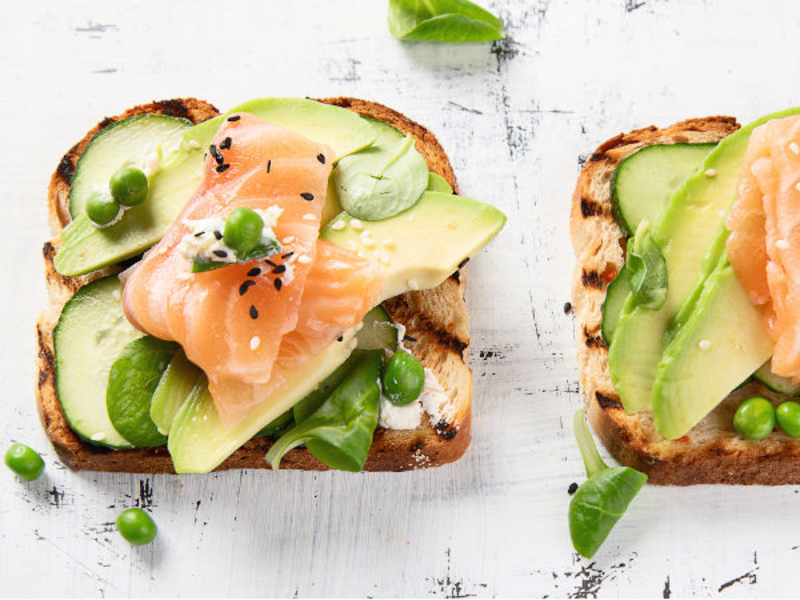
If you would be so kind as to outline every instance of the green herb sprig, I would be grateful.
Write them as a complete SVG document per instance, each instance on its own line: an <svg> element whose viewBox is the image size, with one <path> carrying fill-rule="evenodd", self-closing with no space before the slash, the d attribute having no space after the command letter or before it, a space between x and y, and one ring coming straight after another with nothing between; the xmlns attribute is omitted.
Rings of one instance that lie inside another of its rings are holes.
<svg viewBox="0 0 800 600"><path fill-rule="evenodd" d="M393 36L401 40L447 42L486 42L505 38L502 21L488 11L468 0L389 0L388 22L390 31Z"/></svg>

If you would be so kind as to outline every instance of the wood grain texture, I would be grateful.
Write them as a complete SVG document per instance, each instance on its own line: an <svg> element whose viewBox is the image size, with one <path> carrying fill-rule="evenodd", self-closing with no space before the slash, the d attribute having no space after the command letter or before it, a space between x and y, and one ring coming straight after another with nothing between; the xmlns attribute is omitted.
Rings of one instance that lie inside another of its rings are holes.
<svg viewBox="0 0 800 600"><path fill-rule="evenodd" d="M0 469L0 558L6 566L0 594L35 596L525 596L796 596L792 572L800 557L797 510L799 488L646 488L593 561L578 560L571 551L566 524L567 487L584 476L568 422L580 404L572 317L564 313L573 261L569 240L570 197L582 161L603 141L622 131L710 114L730 114L743 123L772 110L800 104L800 93L791 74L800 71L795 47L800 7L791 0L757 3L746 0L484 0L506 23L510 38L501 43L457 46L398 42L388 35L385 3L373 0L212 2L197 0L189 12L179 3L144 1L133 5L89 0L69 6L54 2L14 2L5 7L0 29L9 58L0 64L0 123L5 134L4 169L0 170L0 217L9 245L0 255L2 339L0 346L0 447L19 440L42 450L49 465L42 480L25 485ZM68 472L56 462L36 417L33 390L36 316L46 301L41 275L40 242L48 236L45 197L49 175L64 151L101 117L153 99L189 96L207 98L222 110L248 98L269 95L370 97L430 127L449 154L463 194L494 203L509 215L508 225L488 249L470 262L471 363L474 373L472 445L460 462L434 470L405 474L277 473L249 471L198 476L139 476ZM132 549L113 530L117 512L135 504L149 509L161 528L157 543Z"/></svg>

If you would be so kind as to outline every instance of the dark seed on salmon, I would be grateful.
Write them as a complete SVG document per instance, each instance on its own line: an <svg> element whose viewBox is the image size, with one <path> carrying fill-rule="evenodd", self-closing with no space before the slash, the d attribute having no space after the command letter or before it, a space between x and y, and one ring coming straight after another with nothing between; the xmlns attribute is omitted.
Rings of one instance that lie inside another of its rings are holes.
<svg viewBox="0 0 800 600"><path fill-rule="evenodd" d="M269 174L271 170L271 160L268 160L266 171Z"/></svg>
<svg viewBox="0 0 800 600"><path fill-rule="evenodd" d="M227 137L220 143L219 148L222 150L226 150L231 148L232 140L230 137Z"/></svg>
<svg viewBox="0 0 800 600"><path fill-rule="evenodd" d="M276 290L280 291L282 287L282 279L278 278L276 278L273 282L274 286L276 289Z"/></svg>
<svg viewBox="0 0 800 600"><path fill-rule="evenodd" d="M325 164L326 162L326 157L324 156L325 155L321 153L317 155L317 159L321 164Z"/></svg>
<svg viewBox="0 0 800 600"><path fill-rule="evenodd" d="M221 173L227 170L230 166L230 164L221 164L216 168L216 172Z"/></svg>
<svg viewBox="0 0 800 600"><path fill-rule="evenodd" d="M222 233L220 231L216 230L213 233L215 238L220 241L223 237Z"/></svg>
<svg viewBox="0 0 800 600"><path fill-rule="evenodd" d="M251 280L247 280L240 285L239 292L240 296L245 294L250 286L255 285L255 281Z"/></svg>
<svg viewBox="0 0 800 600"><path fill-rule="evenodd" d="M285 272L286 270L286 266L284 265L279 265L272 269L272 273L275 274L281 274Z"/></svg>
<svg viewBox="0 0 800 600"><path fill-rule="evenodd" d="M226 251L222 250L214 250L213 253L216 256L220 258L227 258L228 255Z"/></svg>
<svg viewBox="0 0 800 600"><path fill-rule="evenodd" d="M248 277L255 277L261 274L262 272L260 268L259 267L255 267L251 269L250 269L247 274Z"/></svg>
<svg viewBox="0 0 800 600"><path fill-rule="evenodd" d="M258 312L255 306L251 305L249 310L249 314L251 318L255 320L256 319L258 318Z"/></svg>
<svg viewBox="0 0 800 600"><path fill-rule="evenodd" d="M312 201L315 199L314 198L313 194L306 192L302 193L301 192L300 196L307 201Z"/></svg>
<svg viewBox="0 0 800 600"><path fill-rule="evenodd" d="M237 121L241 119L241 116L239 115L235 115L233 116L232 116L227 119L229 122L233 122Z"/></svg>

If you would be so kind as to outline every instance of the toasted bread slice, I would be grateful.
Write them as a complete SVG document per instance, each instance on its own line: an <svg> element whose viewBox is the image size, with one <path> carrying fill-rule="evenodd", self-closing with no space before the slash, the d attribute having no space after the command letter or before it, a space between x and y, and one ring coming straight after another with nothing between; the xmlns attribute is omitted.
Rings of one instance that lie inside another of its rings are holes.
<svg viewBox="0 0 800 600"><path fill-rule="evenodd" d="M389 300L383 304L392 319L406 327L406 346L436 377L452 401L451 421L430 425L426 417L418 428L407 430L377 429L365 468L369 471L403 471L446 464L461 457L469 444L471 435L471 371L468 365L469 349L468 313L465 302L465 269L461 269L435 289L407 293ZM79 289L90 281L120 270L119 265L81 277L64 277L56 273L53 263L61 231L69 222L68 199L70 182L77 160L95 133L114 122L136 114L164 114L185 117L196 124L217 115L218 111L208 103L191 98L162 101L132 108L116 117L104 119L63 157L50 182L48 204L53 239L44 245L45 272L50 305L41 315L37 328L39 348L38 363L37 401L42 422L62 462L72 469L145 473L174 473L172 462L166 447L126 450L111 450L84 442L69 428L61 408L56 388L52 333L65 303ZM388 123L403 132L414 136L417 148L425 158L431 170L445 178L456 191L457 185L448 157L432 133L399 113L377 103L351 98L330 98L321 100ZM238 468L270 468L263 456L272 443L267 437L248 442L219 466L219 470ZM326 466L303 448L291 450L284 458L280 467L288 469L327 470Z"/></svg>
<svg viewBox="0 0 800 600"><path fill-rule="evenodd" d="M777 431L763 441L747 441L740 438L732 426L733 413L741 400L755 394L764 396L777 403L781 396L754 382L744 385L729 396L685 437L674 441L665 440L655 430L651 413L626 414L612 385L608 365L608 352L601 333L602 307L607 286L615 277L625 260L626 238L611 213L611 178L622 160L644 146L656 144L717 142L739 128L736 120L730 117L710 117L684 121L663 129L651 127L616 136L601 145L587 161L581 173L573 195L570 220L572 241L577 260L572 282L572 295L575 313L581 388L588 406L589 418L597 434L611 453L622 463L649 474L650 483L676 485L710 483L778 485L800 483L800 443Z"/></svg>

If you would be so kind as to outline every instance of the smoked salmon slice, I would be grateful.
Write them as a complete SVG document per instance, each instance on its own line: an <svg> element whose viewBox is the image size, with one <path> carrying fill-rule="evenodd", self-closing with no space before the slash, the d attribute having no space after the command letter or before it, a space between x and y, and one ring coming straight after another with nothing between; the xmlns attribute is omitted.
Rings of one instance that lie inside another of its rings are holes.
<svg viewBox="0 0 800 600"><path fill-rule="evenodd" d="M318 240L322 210L326 197L328 177L335 158L329 148L244 113L228 119L217 133L207 155L199 187L161 241L149 251L127 277L123 294L123 305L130 322L148 334L181 343L188 358L207 373L210 392L223 422L230 425L244 417L251 408L283 385L285 371L299 366L360 321L377 302L382 284L378 265L337 246ZM281 211L273 230L283 247L279 255L199 273L191 273L191 261L178 248L185 236L193 234L192 222L210 218L224 218L237 207Z"/></svg>
<svg viewBox="0 0 800 600"><path fill-rule="evenodd" d="M764 307L767 330L776 343L771 368L776 375L800 379L800 115L767 122L753 130L741 169L737 189L737 199L725 224L731 233L727 241L727 251L732 267L754 304Z"/></svg>

